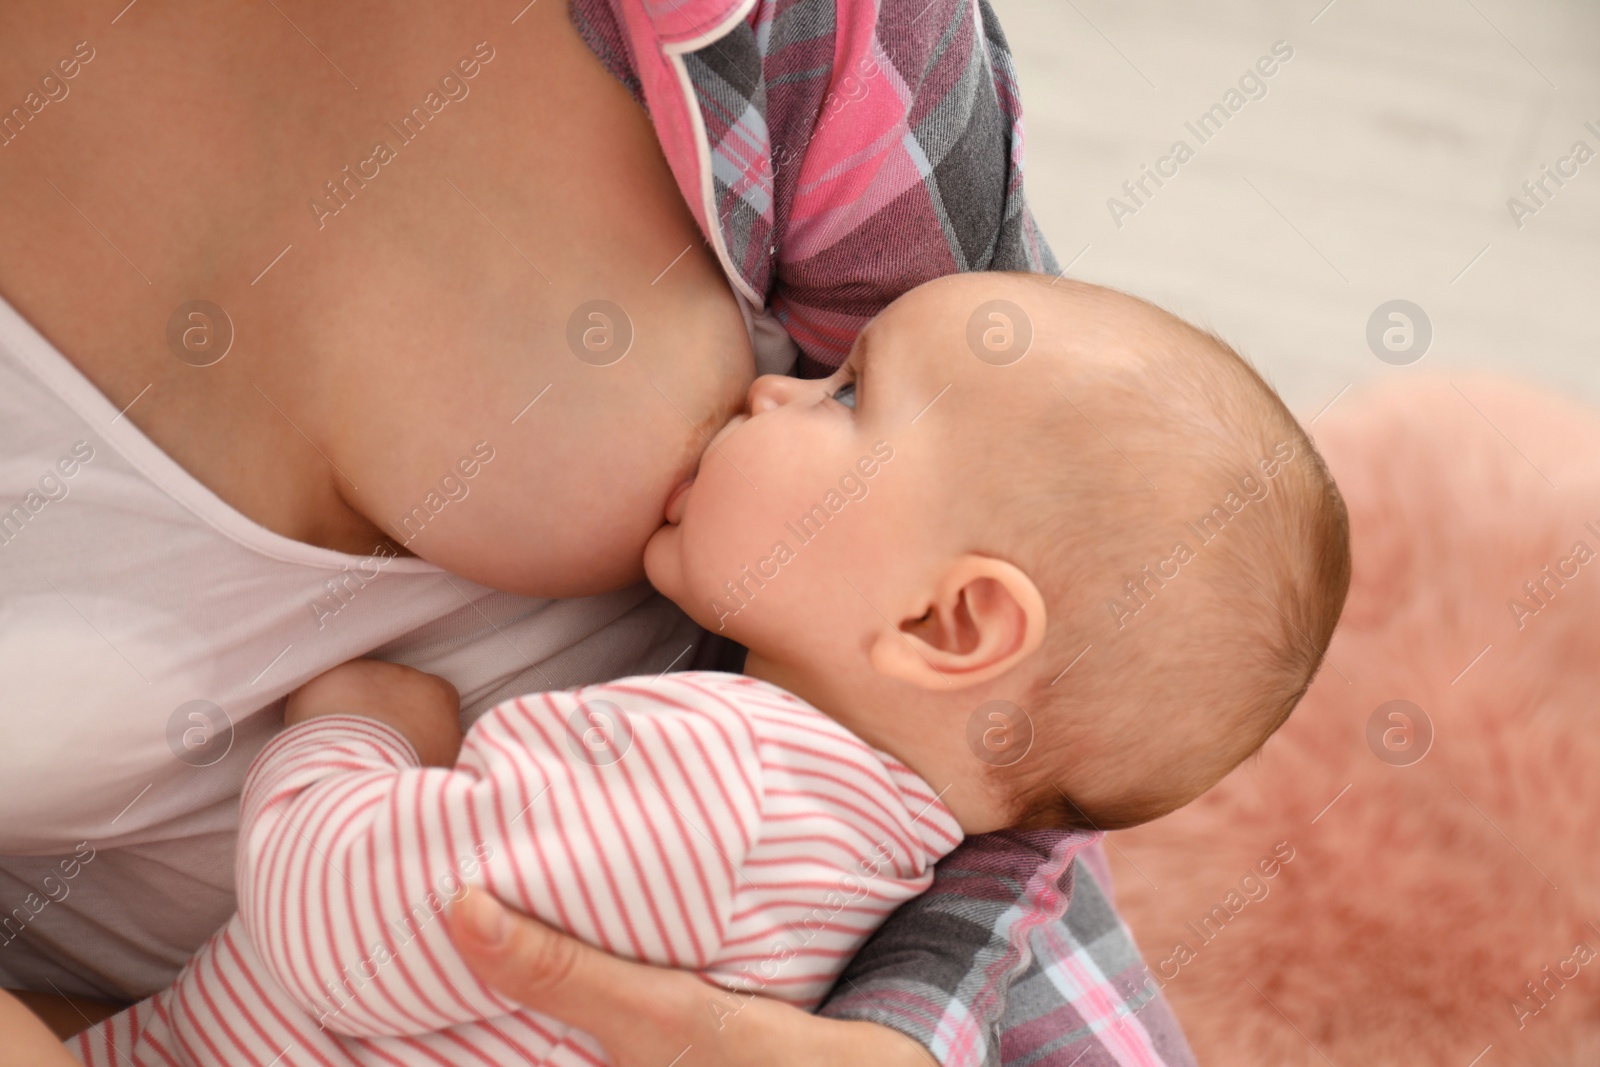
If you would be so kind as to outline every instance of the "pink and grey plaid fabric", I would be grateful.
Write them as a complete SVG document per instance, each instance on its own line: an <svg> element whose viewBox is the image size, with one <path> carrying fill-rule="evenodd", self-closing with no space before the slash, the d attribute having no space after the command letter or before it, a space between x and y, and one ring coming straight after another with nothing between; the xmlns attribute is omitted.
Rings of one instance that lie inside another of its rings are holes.
<svg viewBox="0 0 1600 1067"><path fill-rule="evenodd" d="M1022 200L1023 141L1014 71L999 25L986 6L966 0L913 0L911 4L810 0L692 0L666 5L627 0L573 0L574 19L595 52L648 109L680 188L735 285L757 306L770 306L805 354L804 370L819 374L840 364L862 325L896 297L925 280L954 272L995 269L1052 271L1056 265Z"/></svg>
<svg viewBox="0 0 1600 1067"><path fill-rule="evenodd" d="M1009 831L971 837L937 866L934 885L922 896L902 906L847 967L822 1013L833 1017L873 1021L895 1028L925 1045L942 1064L1014 1067L1193 1067L1193 1057L1168 1006L1151 980L1130 934L1110 902L1108 873L1097 835Z"/></svg>
<svg viewBox="0 0 1600 1067"><path fill-rule="evenodd" d="M1022 198L1023 138L1015 72L1000 26L984 0L570 0L573 21L593 51L648 111L677 183L733 285L755 304L770 307L802 349L801 373L825 374L842 361L860 328L894 298L932 277L973 270L1057 270ZM903 1031L951 1067L1193 1067L1193 1056L1112 903L1098 835L1006 832L973 837L940 863L930 892L902 907L855 958L822 1013L875 1021Z"/></svg>

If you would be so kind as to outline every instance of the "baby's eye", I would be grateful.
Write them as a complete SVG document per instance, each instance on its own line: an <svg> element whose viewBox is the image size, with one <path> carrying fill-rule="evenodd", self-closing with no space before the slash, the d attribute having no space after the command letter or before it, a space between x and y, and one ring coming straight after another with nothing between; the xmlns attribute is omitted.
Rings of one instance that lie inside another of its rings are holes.
<svg viewBox="0 0 1600 1067"><path fill-rule="evenodd" d="M853 410L856 406L856 383L848 382L837 389L833 396L836 401Z"/></svg>

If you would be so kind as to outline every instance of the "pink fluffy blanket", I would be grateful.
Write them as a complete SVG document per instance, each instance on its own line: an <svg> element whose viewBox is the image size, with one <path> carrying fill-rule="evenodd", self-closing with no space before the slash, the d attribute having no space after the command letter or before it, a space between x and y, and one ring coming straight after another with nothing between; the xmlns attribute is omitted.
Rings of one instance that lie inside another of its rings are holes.
<svg viewBox="0 0 1600 1067"><path fill-rule="evenodd" d="M1235 1065L1423 1065L1495 1067L1600 1064L1600 611L1600 417L1559 397L1502 379L1415 380L1344 398L1312 427L1350 507L1355 566L1350 599L1321 673L1303 703L1261 754L1185 810L1109 840L1120 903L1203 1063Z"/></svg>

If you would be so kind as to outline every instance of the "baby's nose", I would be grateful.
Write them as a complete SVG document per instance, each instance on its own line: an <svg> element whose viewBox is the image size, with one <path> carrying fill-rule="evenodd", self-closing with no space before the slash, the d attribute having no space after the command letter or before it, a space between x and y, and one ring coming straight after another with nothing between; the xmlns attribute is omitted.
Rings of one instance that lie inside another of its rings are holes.
<svg viewBox="0 0 1600 1067"><path fill-rule="evenodd" d="M805 395L809 389L814 391L817 383L779 374L758 376L754 381L748 394L748 407L751 415L756 415L793 402Z"/></svg>

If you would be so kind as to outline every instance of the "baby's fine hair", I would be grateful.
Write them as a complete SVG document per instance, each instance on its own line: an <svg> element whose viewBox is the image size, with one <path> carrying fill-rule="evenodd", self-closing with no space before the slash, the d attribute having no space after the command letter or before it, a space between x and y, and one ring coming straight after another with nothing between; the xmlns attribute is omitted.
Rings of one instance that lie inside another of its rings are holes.
<svg viewBox="0 0 1600 1067"><path fill-rule="evenodd" d="M1020 701L1032 724L1032 748L1017 765L996 769L996 783L1014 807L1014 825L1107 830L1137 825L1183 806L1258 749L1288 717L1321 665L1351 580L1346 506L1320 454L1280 398L1252 367L1225 342L1142 300L1100 287L1028 276L1040 299L1056 305L1035 328L1038 357L1060 361L1056 387L1064 401L1018 429L1028 441L992 472L993 509L1049 605L1045 670Z"/></svg>

